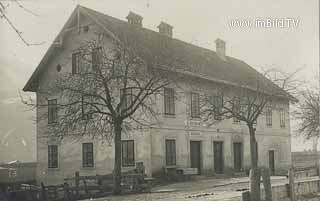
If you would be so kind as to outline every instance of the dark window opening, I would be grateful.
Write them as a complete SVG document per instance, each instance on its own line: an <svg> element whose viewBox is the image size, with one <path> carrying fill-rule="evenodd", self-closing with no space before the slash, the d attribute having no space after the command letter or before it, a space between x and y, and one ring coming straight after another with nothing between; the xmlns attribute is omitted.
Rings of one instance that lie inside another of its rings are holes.
<svg viewBox="0 0 320 201"><path fill-rule="evenodd" d="M284 128L285 126L285 111L282 107L279 112L280 114L280 127Z"/></svg>
<svg viewBox="0 0 320 201"><path fill-rule="evenodd" d="M94 167L94 160L93 147L93 143L83 143L82 146L82 151L83 157L82 162L83 160L83 167Z"/></svg>
<svg viewBox="0 0 320 201"><path fill-rule="evenodd" d="M213 98L212 102L213 100L214 112L214 119L217 120L221 120L222 118L223 101L223 97L221 96L215 96L211 97Z"/></svg>
<svg viewBox="0 0 320 201"><path fill-rule="evenodd" d="M197 93L191 93L191 117L194 118L198 118L200 117L200 113L199 98L199 94Z"/></svg>
<svg viewBox="0 0 320 201"><path fill-rule="evenodd" d="M51 99L53 100L48 100L48 122L49 124L56 123L57 121L57 111L58 113L57 99Z"/></svg>
<svg viewBox="0 0 320 201"><path fill-rule="evenodd" d="M269 127L273 126L272 125L272 109L269 105L266 109L266 125Z"/></svg>
<svg viewBox="0 0 320 201"><path fill-rule="evenodd" d="M133 94L133 90L132 88L128 88L126 89L121 89L120 92L120 99L122 99L121 107L123 111L124 110L125 110L129 108L133 102L134 95Z"/></svg>
<svg viewBox="0 0 320 201"><path fill-rule="evenodd" d="M49 145L48 148L48 168L58 168L58 146L56 145Z"/></svg>
<svg viewBox="0 0 320 201"><path fill-rule="evenodd" d="M91 104L89 99L90 98L86 96L82 96L81 99L81 112L82 118L83 120L87 120L92 118L92 113L90 111L90 104Z"/></svg>
<svg viewBox="0 0 320 201"><path fill-rule="evenodd" d="M77 53L73 53L72 56L72 74L75 74L80 72L80 56L81 56L80 52L75 52Z"/></svg>
<svg viewBox="0 0 320 201"><path fill-rule="evenodd" d="M167 140L165 141L166 149L166 165L168 166L172 165L176 165L176 145L175 140Z"/></svg>
<svg viewBox="0 0 320 201"><path fill-rule="evenodd" d="M99 65L103 64L102 63L102 48L100 47L96 47L98 48L94 48L92 51L92 69L94 70L98 69Z"/></svg>
<svg viewBox="0 0 320 201"><path fill-rule="evenodd" d="M135 166L134 151L134 141L132 140L123 140L122 143L122 166L124 167Z"/></svg>
<svg viewBox="0 0 320 201"><path fill-rule="evenodd" d="M167 115L174 115L175 113L175 106L174 93L174 89L170 88L164 88L164 113Z"/></svg>
<svg viewBox="0 0 320 201"><path fill-rule="evenodd" d="M234 123L238 123L241 121L236 117L239 116L244 112L241 112L241 108L240 99L239 97L235 97L233 100L233 121ZM244 106L243 109L246 109Z"/></svg>

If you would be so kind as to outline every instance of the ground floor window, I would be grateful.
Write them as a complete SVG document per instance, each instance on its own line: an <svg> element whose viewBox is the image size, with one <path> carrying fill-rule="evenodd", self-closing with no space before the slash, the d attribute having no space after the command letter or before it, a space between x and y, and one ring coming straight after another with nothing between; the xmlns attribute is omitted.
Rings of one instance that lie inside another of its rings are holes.
<svg viewBox="0 0 320 201"><path fill-rule="evenodd" d="M83 167L92 167L94 166L94 162L93 147L93 143L83 143L82 146L82 154L83 158L82 156Z"/></svg>
<svg viewBox="0 0 320 201"><path fill-rule="evenodd" d="M234 169L236 172L240 172L242 169L242 161L243 151L243 147L241 142L236 142L234 143L233 144L234 160Z"/></svg>
<svg viewBox="0 0 320 201"><path fill-rule="evenodd" d="M58 146L56 145L49 145L48 148L48 168L58 168Z"/></svg>
<svg viewBox="0 0 320 201"><path fill-rule="evenodd" d="M171 139L167 140L166 139L165 145L166 143L166 165L168 166L172 165L176 165L176 145L175 140Z"/></svg>
<svg viewBox="0 0 320 201"><path fill-rule="evenodd" d="M134 152L134 141L132 140L123 140L122 143L122 166L124 167L133 166L135 165Z"/></svg>
<svg viewBox="0 0 320 201"><path fill-rule="evenodd" d="M224 168L224 164L223 147L223 142L221 141L214 141L214 167L215 173L221 174L222 173L223 173Z"/></svg>

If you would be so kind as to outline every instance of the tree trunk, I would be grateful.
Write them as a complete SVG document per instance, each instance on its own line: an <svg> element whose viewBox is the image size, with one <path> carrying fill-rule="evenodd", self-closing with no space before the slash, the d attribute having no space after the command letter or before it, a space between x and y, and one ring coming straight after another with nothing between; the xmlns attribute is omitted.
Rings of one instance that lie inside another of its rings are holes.
<svg viewBox="0 0 320 201"><path fill-rule="evenodd" d="M250 181L250 193L251 201L260 201L260 175L261 175L260 171L258 167L257 146L257 143L255 137L255 128L253 128L253 126L248 125L249 129L250 139L250 152L251 162Z"/></svg>
<svg viewBox="0 0 320 201"><path fill-rule="evenodd" d="M117 195L121 193L121 126L122 122L118 120L118 122L116 119L114 126L114 137L115 151L114 170L113 174L114 178L114 188L113 192L116 196Z"/></svg>

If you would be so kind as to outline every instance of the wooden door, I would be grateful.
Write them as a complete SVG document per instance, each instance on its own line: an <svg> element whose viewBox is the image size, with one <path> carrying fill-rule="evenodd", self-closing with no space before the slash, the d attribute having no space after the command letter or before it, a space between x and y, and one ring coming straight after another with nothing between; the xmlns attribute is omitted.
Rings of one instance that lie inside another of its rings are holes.
<svg viewBox="0 0 320 201"><path fill-rule="evenodd" d="M242 143L238 143L238 142L233 144L234 158L234 169L236 172L240 172L242 168L242 154L243 156L242 152L243 148L242 147Z"/></svg>
<svg viewBox="0 0 320 201"><path fill-rule="evenodd" d="M224 166L223 149L223 142L219 141L215 141L214 144L214 167L215 173L221 174L222 173L223 173Z"/></svg>
<svg viewBox="0 0 320 201"><path fill-rule="evenodd" d="M269 166L271 175L274 175L275 173L275 155L274 150L269 150Z"/></svg>
<svg viewBox="0 0 320 201"><path fill-rule="evenodd" d="M201 170L201 142L199 141L190 141L190 154L191 164L191 168L198 168L198 174L200 174Z"/></svg>

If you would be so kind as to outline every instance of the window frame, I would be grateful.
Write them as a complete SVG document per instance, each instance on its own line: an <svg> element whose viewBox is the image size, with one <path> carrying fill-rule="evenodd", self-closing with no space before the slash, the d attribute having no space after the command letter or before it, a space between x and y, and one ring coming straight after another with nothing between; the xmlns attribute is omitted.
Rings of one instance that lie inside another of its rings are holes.
<svg viewBox="0 0 320 201"><path fill-rule="evenodd" d="M175 95L174 89L172 88L165 87L164 90L164 114L167 115L175 115L175 102L174 98L175 99L174 95Z"/></svg>
<svg viewBox="0 0 320 201"><path fill-rule="evenodd" d="M87 112L85 111L89 109L87 108L90 107L90 104L88 104L84 105L85 100L84 100L86 96L82 95L81 98L81 116L82 120L87 120L92 119L92 113L89 112L91 111L87 111Z"/></svg>
<svg viewBox="0 0 320 201"><path fill-rule="evenodd" d="M125 96L122 103L121 102L121 107L123 110L128 109L131 104L132 104L134 100L133 89L131 88L128 88L124 89L120 89L120 102L123 95L125 95Z"/></svg>
<svg viewBox="0 0 320 201"><path fill-rule="evenodd" d="M58 103L57 99L48 99L48 124L53 124L57 123L58 117ZM52 103L53 102L55 103Z"/></svg>
<svg viewBox="0 0 320 201"><path fill-rule="evenodd" d="M280 126L281 128L285 128L286 126L286 120L285 109L284 108L280 108L279 111Z"/></svg>
<svg viewBox="0 0 320 201"><path fill-rule="evenodd" d="M165 139L165 154L166 166L175 166L176 164L176 140L174 139ZM170 144L171 143L173 144Z"/></svg>
<svg viewBox="0 0 320 201"><path fill-rule="evenodd" d="M240 97L234 97L234 102L235 102L237 103L233 103L233 110L238 110L236 111L238 114L241 113L241 109L244 109L243 108L243 107L241 108L241 103ZM236 117L233 115L233 123L240 123L240 120Z"/></svg>
<svg viewBox="0 0 320 201"><path fill-rule="evenodd" d="M81 52L79 51L72 53L72 73L73 75L76 74L80 73L80 68L81 70L80 66L81 62L80 61Z"/></svg>
<svg viewBox="0 0 320 201"><path fill-rule="evenodd" d="M94 150L93 146L94 146L92 142L87 142L89 143L82 143L82 167L85 168L93 168L94 166ZM91 161L89 160L90 158L91 156Z"/></svg>
<svg viewBox="0 0 320 201"><path fill-rule="evenodd" d="M223 95L216 95L212 96L212 103L214 106L214 120L222 120L222 113L221 115L223 108Z"/></svg>
<svg viewBox="0 0 320 201"><path fill-rule="evenodd" d="M96 70L98 66L102 64L102 47L100 46L98 47L96 47L92 49L91 56L91 60L92 70Z"/></svg>
<svg viewBox="0 0 320 201"><path fill-rule="evenodd" d="M122 140L121 145L121 161L122 167L134 167L135 165L135 149L134 140ZM130 153L129 147L129 143L132 143L132 153ZM128 146L126 147L126 151L125 153L124 146Z"/></svg>
<svg viewBox="0 0 320 201"><path fill-rule="evenodd" d="M59 158L58 149L58 145L48 145L48 168L51 169L57 169L59 166Z"/></svg>
<svg viewBox="0 0 320 201"><path fill-rule="evenodd" d="M273 120L273 116L272 118L273 115L272 112L273 114L272 108L271 106L267 106L266 111L266 126L268 127L272 127Z"/></svg>
<svg viewBox="0 0 320 201"><path fill-rule="evenodd" d="M191 107L190 105L191 118L200 118L200 97L199 93L193 92L191 92L190 98L191 104L190 103Z"/></svg>

